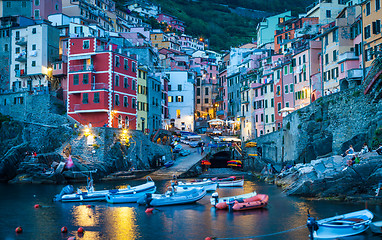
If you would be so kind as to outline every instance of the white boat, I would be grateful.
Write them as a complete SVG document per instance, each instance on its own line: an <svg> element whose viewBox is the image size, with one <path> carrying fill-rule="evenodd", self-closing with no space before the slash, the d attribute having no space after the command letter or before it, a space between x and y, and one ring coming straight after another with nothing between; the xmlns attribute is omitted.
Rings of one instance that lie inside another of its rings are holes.
<svg viewBox="0 0 382 240"><path fill-rule="evenodd" d="M179 193L172 191L168 191L164 194L147 194L143 197L138 200L137 202L142 205L143 204L147 204L147 205L156 207L157 206L166 206L171 205L186 204L193 203L201 199L206 195L206 191L202 188L197 188L199 189L194 188L194 189L187 191L186 191Z"/></svg>
<svg viewBox="0 0 382 240"><path fill-rule="evenodd" d="M366 209L364 210L358 211L341 215L335 216L330 218L322 219L317 221L318 230L313 231L313 235L314 239L320 239L337 238L355 235L363 232L368 229L372 219L374 217L373 213Z"/></svg>
<svg viewBox="0 0 382 240"><path fill-rule="evenodd" d="M186 187L190 188L197 187L203 187L207 192L210 191L216 191L218 184L217 182L214 182L210 180L202 180L204 181L194 182L186 182L178 181L177 185L174 186L174 187L177 191L178 187Z"/></svg>
<svg viewBox="0 0 382 240"><path fill-rule="evenodd" d="M253 197L257 195L257 192L255 191L253 192L240 195L227 197L219 198L218 194L217 192L213 193L211 199L210 197L210 201L211 205L219 207L222 209L223 209L226 207L222 205L227 205L228 208L227 202L228 202L240 199L245 199Z"/></svg>
<svg viewBox="0 0 382 240"><path fill-rule="evenodd" d="M238 179L237 177L233 176L229 177L220 179L216 178L212 178L211 180L216 182L218 183L218 187L243 187L244 183L244 178Z"/></svg>
<svg viewBox="0 0 382 240"><path fill-rule="evenodd" d="M382 221L376 221L378 222L374 222L370 223L370 227L371 231L375 233L380 234L382 233Z"/></svg>
<svg viewBox="0 0 382 240"><path fill-rule="evenodd" d="M132 191L121 194L122 193L113 194L115 193L108 193L106 196L106 201L109 203L114 203L112 204L119 203L135 203L142 197L147 193L155 193L156 189L155 185L153 188L149 188L141 190L132 190Z"/></svg>
<svg viewBox="0 0 382 240"><path fill-rule="evenodd" d="M128 186L127 188L110 190L105 190L95 191L93 185L93 181L91 178L88 182L87 191L84 192L79 189L78 188L76 193L74 193L73 186L69 185L63 188L60 194L55 196L54 201L69 202L79 202L102 201L106 201L106 195L110 193L115 195L124 194L130 194L135 191L136 192L149 191L155 188L155 184L150 177L147 177L147 183L138 186L132 187Z"/></svg>

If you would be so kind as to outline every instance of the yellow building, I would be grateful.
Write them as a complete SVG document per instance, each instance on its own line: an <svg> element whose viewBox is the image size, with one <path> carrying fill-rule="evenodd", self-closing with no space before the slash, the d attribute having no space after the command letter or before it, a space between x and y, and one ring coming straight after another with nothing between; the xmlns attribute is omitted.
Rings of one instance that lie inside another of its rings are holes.
<svg viewBox="0 0 382 240"><path fill-rule="evenodd" d="M382 0L368 0L362 3L362 7L363 31L364 52L365 54L364 59L366 68L370 67L377 54L382 54L382 36L381 32L382 28L381 23L382 15L381 4Z"/></svg>
<svg viewBox="0 0 382 240"><path fill-rule="evenodd" d="M152 43L152 47L153 46L159 50L163 48L168 49L170 49L180 51L180 45L176 35L171 33L168 34L163 32L159 30L153 30L150 35L150 39Z"/></svg>
<svg viewBox="0 0 382 240"><path fill-rule="evenodd" d="M141 130L144 131L147 127L148 117L147 86L147 80L148 74L147 67L145 66L139 66L138 69L138 75L137 102L137 130Z"/></svg>

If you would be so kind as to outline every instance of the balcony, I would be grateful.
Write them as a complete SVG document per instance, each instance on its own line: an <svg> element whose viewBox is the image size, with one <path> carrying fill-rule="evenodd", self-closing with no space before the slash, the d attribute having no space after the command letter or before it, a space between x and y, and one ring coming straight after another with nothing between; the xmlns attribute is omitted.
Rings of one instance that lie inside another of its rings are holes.
<svg viewBox="0 0 382 240"><path fill-rule="evenodd" d="M346 52L344 53L340 55L339 54L338 63L339 63L349 60L358 60L359 58L359 56L357 56L356 57L355 52Z"/></svg>
<svg viewBox="0 0 382 240"><path fill-rule="evenodd" d="M249 104L249 102L250 104L249 99L241 99L241 103L244 104Z"/></svg>
<svg viewBox="0 0 382 240"><path fill-rule="evenodd" d="M94 70L94 66L90 64L91 65L71 65L69 69L69 72L82 72L89 71L93 72Z"/></svg>
<svg viewBox="0 0 382 240"><path fill-rule="evenodd" d="M25 38L22 38L18 40L18 42L17 40L15 44L21 46L26 46L27 44L27 40L26 42Z"/></svg>
<svg viewBox="0 0 382 240"><path fill-rule="evenodd" d="M26 53L24 52L20 53L15 59L16 61L21 62L26 62L27 60Z"/></svg>
<svg viewBox="0 0 382 240"><path fill-rule="evenodd" d="M26 70L22 69L20 70L15 70L15 73L16 77L22 77L27 76L27 74Z"/></svg>
<svg viewBox="0 0 382 240"><path fill-rule="evenodd" d="M362 69L351 69L347 71L347 78L350 79L361 79L363 74L363 73Z"/></svg>
<svg viewBox="0 0 382 240"><path fill-rule="evenodd" d="M223 100L224 99L220 96L217 96L215 100L215 102L222 102Z"/></svg>
<svg viewBox="0 0 382 240"><path fill-rule="evenodd" d="M109 88L107 83L91 83L91 90L108 90Z"/></svg>

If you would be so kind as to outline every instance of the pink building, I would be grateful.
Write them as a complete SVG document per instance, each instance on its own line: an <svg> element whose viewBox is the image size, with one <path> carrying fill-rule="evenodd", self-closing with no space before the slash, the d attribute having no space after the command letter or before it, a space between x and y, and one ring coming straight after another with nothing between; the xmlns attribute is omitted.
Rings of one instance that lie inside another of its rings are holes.
<svg viewBox="0 0 382 240"><path fill-rule="evenodd" d="M67 87L68 91L67 104L67 115L84 125L91 123L95 127L107 126L117 128L127 127L126 128L136 129L137 103L137 61L123 54L119 50L118 46L97 38L91 37L86 38L69 38L69 53Z"/></svg>
<svg viewBox="0 0 382 240"><path fill-rule="evenodd" d="M309 42L310 54L309 53L310 82L311 88L310 86L311 92L311 102L313 102L319 98L323 96L322 93L322 89L321 68L321 57L322 45L321 41L317 40L315 41L313 40Z"/></svg>
<svg viewBox="0 0 382 240"><path fill-rule="evenodd" d="M62 13L62 1L60 0L33 0L32 3L32 15L33 19L43 19L48 20L48 16L52 14Z"/></svg>
<svg viewBox="0 0 382 240"><path fill-rule="evenodd" d="M180 20L175 17L168 14L160 13L157 17L157 21L160 23L166 23L169 27L177 30L182 33L184 33L185 29L185 25L183 21Z"/></svg>

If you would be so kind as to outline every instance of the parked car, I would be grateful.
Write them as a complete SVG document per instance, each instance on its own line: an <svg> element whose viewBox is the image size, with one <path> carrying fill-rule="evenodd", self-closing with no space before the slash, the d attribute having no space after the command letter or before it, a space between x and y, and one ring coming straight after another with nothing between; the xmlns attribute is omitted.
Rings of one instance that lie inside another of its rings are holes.
<svg viewBox="0 0 382 240"><path fill-rule="evenodd" d="M183 149L180 151L180 155L182 156L186 156L192 153L190 152L192 151Z"/></svg>

